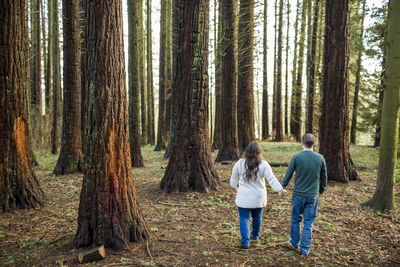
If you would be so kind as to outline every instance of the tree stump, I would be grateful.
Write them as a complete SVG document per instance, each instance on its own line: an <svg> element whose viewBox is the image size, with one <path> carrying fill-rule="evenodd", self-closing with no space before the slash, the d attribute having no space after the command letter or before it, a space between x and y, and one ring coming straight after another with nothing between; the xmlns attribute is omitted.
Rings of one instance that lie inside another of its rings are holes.
<svg viewBox="0 0 400 267"><path fill-rule="evenodd" d="M104 259L106 256L106 254L104 246L103 245L98 247L97 247L87 251L80 253L77 257L78 261L80 264L90 262Z"/></svg>

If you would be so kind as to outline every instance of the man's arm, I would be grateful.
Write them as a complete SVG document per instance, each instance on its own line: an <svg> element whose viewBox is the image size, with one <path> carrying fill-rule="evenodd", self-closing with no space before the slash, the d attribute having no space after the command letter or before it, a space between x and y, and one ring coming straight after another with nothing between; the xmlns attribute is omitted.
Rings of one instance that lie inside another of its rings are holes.
<svg viewBox="0 0 400 267"><path fill-rule="evenodd" d="M320 173L320 185L319 192L321 195L325 191L327 183L327 171L325 159L322 159L323 161L322 167Z"/></svg>
<svg viewBox="0 0 400 267"><path fill-rule="evenodd" d="M295 169L295 155L291 160L287 170L281 184L283 188L287 188L286 187L290 181Z"/></svg>

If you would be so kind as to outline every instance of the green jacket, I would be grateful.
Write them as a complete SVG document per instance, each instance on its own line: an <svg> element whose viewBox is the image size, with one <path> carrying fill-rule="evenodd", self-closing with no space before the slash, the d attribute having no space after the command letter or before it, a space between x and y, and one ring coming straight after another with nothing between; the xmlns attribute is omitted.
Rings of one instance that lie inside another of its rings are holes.
<svg viewBox="0 0 400 267"><path fill-rule="evenodd" d="M290 181L294 171L296 172L294 182L294 187L293 194L301 197L310 198L316 198L323 193L326 187L327 181L327 173L325 160L322 155L312 151L305 150L293 156L281 184L284 188L288 185Z"/></svg>

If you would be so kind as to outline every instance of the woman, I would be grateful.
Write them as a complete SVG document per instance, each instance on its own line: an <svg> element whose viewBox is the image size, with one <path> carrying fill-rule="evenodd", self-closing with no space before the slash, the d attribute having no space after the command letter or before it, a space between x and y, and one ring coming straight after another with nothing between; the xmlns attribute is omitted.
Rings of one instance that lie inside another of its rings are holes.
<svg viewBox="0 0 400 267"><path fill-rule="evenodd" d="M235 202L239 211L241 239L243 248L248 249L250 242L250 227L249 225L250 217L252 217L252 231L251 236L253 240L257 240L260 236L263 209L267 203L267 192L264 178L266 178L269 184L274 191L279 192L280 196L286 194L280 183L274 175L270 166L263 158L261 152L261 146L256 142L252 142L247 146L245 157L236 162L233 168L230 183L232 190L236 195L236 199Z"/></svg>

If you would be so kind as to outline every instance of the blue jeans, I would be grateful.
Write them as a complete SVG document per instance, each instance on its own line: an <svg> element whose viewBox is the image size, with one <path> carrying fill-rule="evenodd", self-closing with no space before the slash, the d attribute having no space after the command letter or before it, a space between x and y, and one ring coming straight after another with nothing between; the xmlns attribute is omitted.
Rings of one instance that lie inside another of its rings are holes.
<svg viewBox="0 0 400 267"><path fill-rule="evenodd" d="M250 243L250 217L252 217L252 239L254 240L258 239L261 231L262 216L263 208L259 208L251 209L238 207L240 223L240 230L242 239L241 240L243 246L248 247Z"/></svg>
<svg viewBox="0 0 400 267"><path fill-rule="evenodd" d="M317 211L318 202L318 198L315 199L311 198L305 198L294 195L293 194L292 203L291 231L291 235L290 244L297 249L300 243L300 248L302 254L308 255L311 244L312 233L313 223L316 217ZM300 241L300 225L303 218L304 218L304 222L301 240L301 244Z"/></svg>

